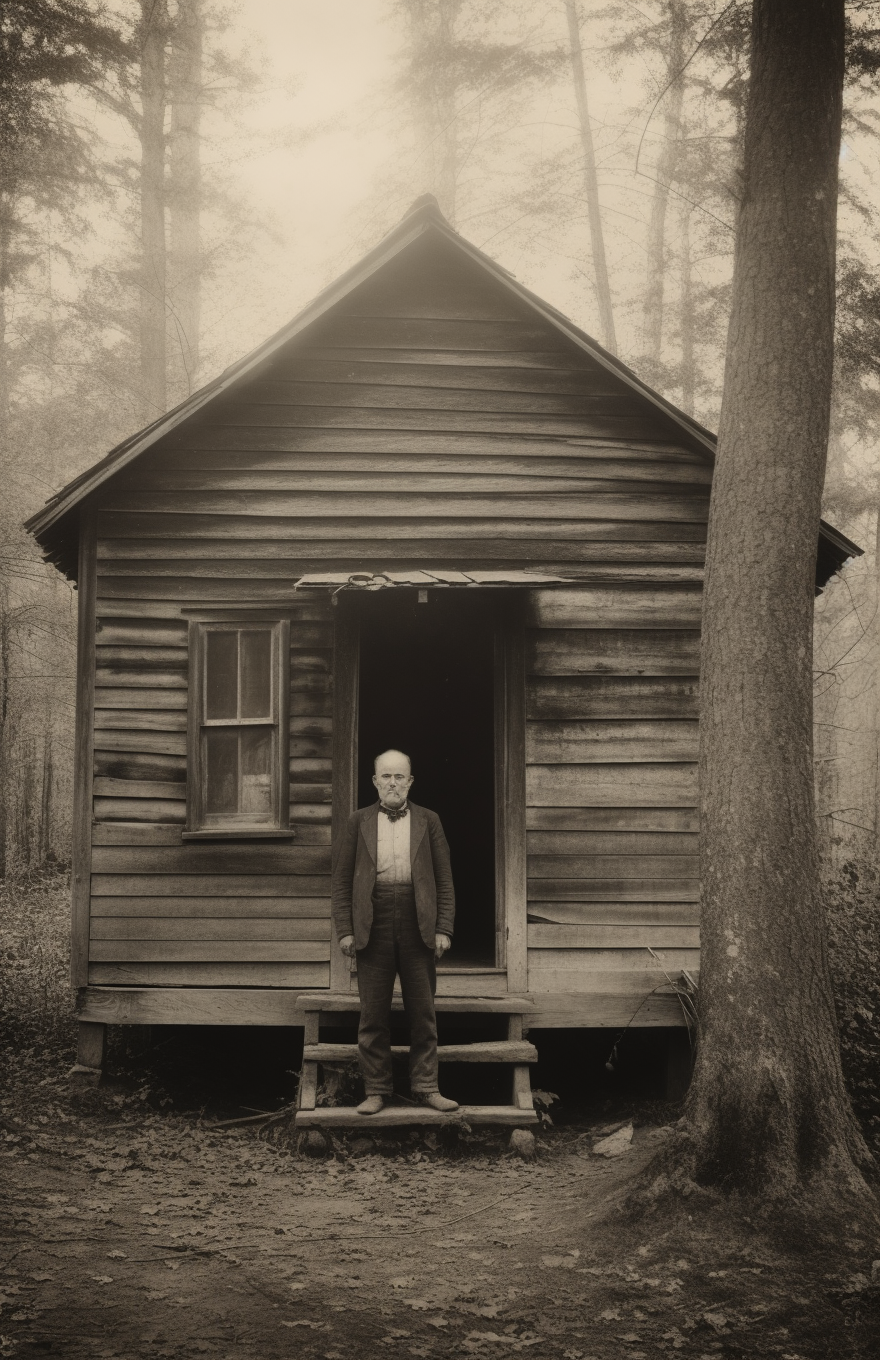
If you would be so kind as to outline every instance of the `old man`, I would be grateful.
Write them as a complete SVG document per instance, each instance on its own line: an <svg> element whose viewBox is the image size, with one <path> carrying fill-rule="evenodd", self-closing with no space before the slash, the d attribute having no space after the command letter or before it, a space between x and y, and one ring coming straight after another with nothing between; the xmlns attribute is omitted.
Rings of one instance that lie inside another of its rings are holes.
<svg viewBox="0 0 880 1360"><path fill-rule="evenodd" d="M380 801L354 813L336 850L332 883L332 907L334 927L344 954L357 958L357 977L361 1006L358 1045L366 1098L357 1108L361 1115L377 1114L393 1093L390 1027L394 981L399 975L404 1009L410 1026L410 1080L413 1097L434 1109L445 1112L457 1109L457 1103L439 1094L436 1017L435 1013L436 963L451 946L454 918L454 893L448 845L438 815L409 801L408 796L413 779L409 757L392 749L375 758L373 781Z"/></svg>

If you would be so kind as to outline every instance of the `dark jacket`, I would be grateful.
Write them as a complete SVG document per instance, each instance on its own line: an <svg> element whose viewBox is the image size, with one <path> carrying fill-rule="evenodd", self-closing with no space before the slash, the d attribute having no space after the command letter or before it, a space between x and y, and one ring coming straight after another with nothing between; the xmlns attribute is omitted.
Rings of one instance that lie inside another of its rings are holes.
<svg viewBox="0 0 880 1360"><path fill-rule="evenodd" d="M376 879L379 802L353 813L334 853L332 884L332 916L337 939L353 934L357 950L368 944L373 916L372 897ZM433 949L437 932L452 936L454 920L454 892L448 845L438 815L409 801L412 878L421 937L426 945Z"/></svg>

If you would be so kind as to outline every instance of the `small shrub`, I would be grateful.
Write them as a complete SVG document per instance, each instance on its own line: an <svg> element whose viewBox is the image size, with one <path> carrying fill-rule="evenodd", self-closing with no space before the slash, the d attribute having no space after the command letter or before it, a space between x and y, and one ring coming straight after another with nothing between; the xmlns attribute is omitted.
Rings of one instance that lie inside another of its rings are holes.
<svg viewBox="0 0 880 1360"><path fill-rule="evenodd" d="M41 1056L55 1056L62 1051L70 1053L74 1044L74 1010L69 978L69 943L70 927L69 882L67 873L48 873L0 882L0 1045L7 1068L15 1067Z"/></svg>
<svg viewBox="0 0 880 1360"><path fill-rule="evenodd" d="M838 1018L844 1074L854 1107L874 1153L880 1156L880 881L877 868L851 861L825 879L825 899L829 935L830 961Z"/></svg>

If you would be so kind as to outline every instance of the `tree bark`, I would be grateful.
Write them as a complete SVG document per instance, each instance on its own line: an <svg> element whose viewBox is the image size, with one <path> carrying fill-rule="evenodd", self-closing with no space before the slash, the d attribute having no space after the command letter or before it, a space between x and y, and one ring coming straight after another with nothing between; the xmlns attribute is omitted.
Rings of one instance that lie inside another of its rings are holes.
<svg viewBox="0 0 880 1360"><path fill-rule="evenodd" d="M649 378L656 378L662 354L666 260L666 222L671 185L675 177L681 149L681 127L685 82L680 74L685 60L685 47L689 26L687 7L682 0L668 0L669 38L666 79L671 85L664 97L665 105L662 152L658 161L647 236L647 276L643 307L645 342L645 356L650 366Z"/></svg>
<svg viewBox="0 0 880 1360"><path fill-rule="evenodd" d="M172 36L170 100L171 104L170 213L170 293L173 333L171 366L175 376L175 399L181 399L192 392L196 384L199 362L201 270L200 214L201 204L200 130L202 95L202 57L204 29L201 0L179 0Z"/></svg>
<svg viewBox="0 0 880 1360"><path fill-rule="evenodd" d="M843 70L844 0L753 0L751 72L745 130L744 191L738 227L718 455L710 508L701 682L702 940L699 1053L687 1110L692 1174L697 1181L753 1194L769 1203L822 1201L822 1212L840 1213L842 1197L866 1195L862 1172L872 1165L843 1085L819 885L812 758L812 640L814 564L828 438L832 361L837 183Z"/></svg>
<svg viewBox="0 0 880 1360"><path fill-rule="evenodd" d="M165 229L165 48L168 30L168 15L165 0L141 0L140 52L141 106L140 138L141 152L140 206L141 210L140 349L141 385L145 418L151 421L166 411L166 252Z"/></svg>
<svg viewBox="0 0 880 1360"><path fill-rule="evenodd" d="M583 172L590 231L594 279L604 346L612 353L617 354L617 344L603 233L595 154L589 115L588 100L576 0L565 0L570 46L570 56L575 94L578 110Z"/></svg>

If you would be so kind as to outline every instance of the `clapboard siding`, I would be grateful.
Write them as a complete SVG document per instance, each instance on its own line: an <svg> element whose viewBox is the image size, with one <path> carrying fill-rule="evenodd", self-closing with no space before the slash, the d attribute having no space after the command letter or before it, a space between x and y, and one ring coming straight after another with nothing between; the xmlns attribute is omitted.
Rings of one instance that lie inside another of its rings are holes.
<svg viewBox="0 0 880 1360"><path fill-rule="evenodd" d="M98 493L96 510L98 627L95 673L91 981L108 985L326 987L330 980L329 894L335 612L326 593L294 594L304 573L437 567L530 568L569 577L573 584L524 596L529 990L639 998L661 978L652 948L673 968L696 964L696 769L700 607L711 466L695 439L475 265L406 252L255 372L174 430ZM290 842L184 843L188 662L186 608L246 609L260 605L290 612Z"/></svg>
<svg viewBox="0 0 880 1360"><path fill-rule="evenodd" d="M319 806L329 814L333 624L328 600L286 600L286 611L291 613L289 759L292 843L181 843L185 815L188 658L186 620L178 610L192 601L185 588L161 618L144 613L142 600L120 607L103 592L97 630L96 667L90 977L91 981L192 982L192 968L213 969L204 978L272 985L326 985L330 948L329 901L329 825L314 815ZM235 590L214 603L237 608Z"/></svg>
<svg viewBox="0 0 880 1360"><path fill-rule="evenodd" d="M532 991L591 991L594 976L616 966L613 962L661 951L674 973L680 951L698 947L699 869L696 817L698 734L697 717L701 591L697 585L645 588L619 585L529 591L526 606L527 641L526 722L529 980Z"/></svg>

